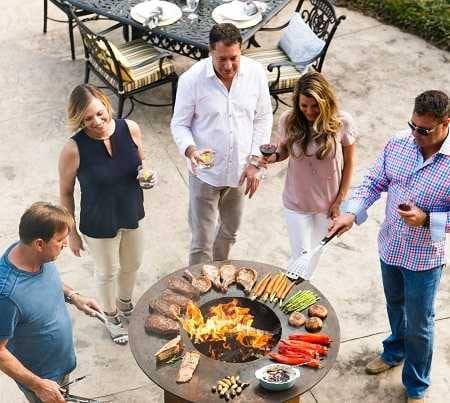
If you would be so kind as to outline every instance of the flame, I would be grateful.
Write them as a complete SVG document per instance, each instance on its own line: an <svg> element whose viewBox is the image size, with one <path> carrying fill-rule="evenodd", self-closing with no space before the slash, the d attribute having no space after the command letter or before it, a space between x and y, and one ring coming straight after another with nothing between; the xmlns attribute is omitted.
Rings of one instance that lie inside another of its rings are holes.
<svg viewBox="0 0 450 403"><path fill-rule="evenodd" d="M187 332L194 343L217 342L222 342L222 349L230 349L230 340L234 338L244 347L260 350L266 350L272 338L272 334L268 332L252 327L254 319L249 308L237 306L238 300L234 299L228 303L216 305L210 308L207 319L205 320L199 308L194 303L189 303L187 307L185 319L181 320L183 327ZM211 354L212 358L216 358L214 350L210 346L209 350Z"/></svg>

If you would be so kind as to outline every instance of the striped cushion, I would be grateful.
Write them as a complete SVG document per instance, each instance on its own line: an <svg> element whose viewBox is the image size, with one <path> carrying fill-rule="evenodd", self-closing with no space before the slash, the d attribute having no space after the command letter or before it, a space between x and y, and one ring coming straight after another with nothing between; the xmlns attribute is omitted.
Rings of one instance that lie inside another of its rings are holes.
<svg viewBox="0 0 450 403"><path fill-rule="evenodd" d="M243 54L262 64L267 72L268 83L270 87L275 81L278 73L278 69L273 69L272 73L267 70L268 65L275 62L288 61L290 60L283 51L277 48L265 50L260 48L248 49ZM292 66L284 66L280 68L280 76L279 83L273 88L278 90L287 89L292 89L302 74Z"/></svg>
<svg viewBox="0 0 450 403"><path fill-rule="evenodd" d="M160 64L159 59L153 62L140 67L134 67L140 63L153 57L159 54L159 51L149 44L141 39L138 39L133 41L124 43L116 46L112 48L118 60L129 75L130 80L124 81L124 91L129 92L144 86L158 81L162 78L160 68ZM111 83L117 90L119 86L117 78L112 76L92 58L89 59L99 73ZM166 58L162 65L162 70L166 76L174 73L175 69L171 60ZM118 58L115 52L121 52Z"/></svg>

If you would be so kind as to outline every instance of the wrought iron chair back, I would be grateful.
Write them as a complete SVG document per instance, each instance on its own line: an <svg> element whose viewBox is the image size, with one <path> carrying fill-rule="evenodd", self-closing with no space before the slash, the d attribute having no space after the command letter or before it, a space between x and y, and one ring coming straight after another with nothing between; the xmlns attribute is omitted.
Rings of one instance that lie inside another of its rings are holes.
<svg viewBox="0 0 450 403"><path fill-rule="evenodd" d="M313 8L306 8L302 9L305 0L300 0L295 10L299 12L303 20L309 25L311 29L320 39L324 40L325 45L318 59L313 63L313 67L320 72L329 46L337 28L341 21L347 17L343 16L337 17L334 7L329 0L309 0Z"/></svg>
<svg viewBox="0 0 450 403"><path fill-rule="evenodd" d="M340 23L346 18L345 15L337 16L333 4L328 0L309 0L309 3L304 0L299 0L295 10L318 38L322 39L325 43L320 53L307 63L317 71L321 72L323 65L329 46ZM302 73L296 71L295 65L281 49L278 48L274 49L254 49L248 51L247 55L263 64L268 71L269 87L270 93L275 103L274 114L280 103L290 106L289 104L279 97L279 95L293 92L296 82ZM290 21L276 27L263 27L259 31L279 31L288 26ZM249 41L248 48L253 45L258 48L262 48L253 36Z"/></svg>
<svg viewBox="0 0 450 403"><path fill-rule="evenodd" d="M76 25L74 22L72 15L70 11L70 5L63 0L44 0L43 25L43 34L47 33L47 25L49 20L60 23L67 23L68 25L69 36L71 55L72 60L75 60L75 49L73 31ZM67 16L67 20L63 20L52 18L48 16L48 2L53 4ZM75 13L78 17L85 16L91 16L87 19L92 20L100 19L99 17L91 12L86 11L77 9L76 8Z"/></svg>
<svg viewBox="0 0 450 403"><path fill-rule="evenodd" d="M166 51L157 50L142 40L131 41L125 44L121 44L118 48L103 35L121 26L120 23L96 34L82 22L75 14L73 8L70 8L71 15L78 26L84 47L85 59L85 84L89 81L90 70L109 88L119 97L117 116L122 117L124 102L128 98L131 102L131 108L127 116L133 111L134 101L149 106L170 106L174 104L177 86L178 76L171 60L171 54ZM172 87L172 103L165 103L151 104L136 98L135 95L139 93L166 83L170 83ZM146 56L137 61L125 55L127 51L131 53L138 48L138 55L143 49Z"/></svg>
<svg viewBox="0 0 450 403"><path fill-rule="evenodd" d="M86 62L89 63L95 62L103 71L118 82L118 87L119 91L123 92L124 82L132 80L126 73L125 70L117 59L108 41L105 37L95 33L79 20L78 23L79 29L84 47Z"/></svg>

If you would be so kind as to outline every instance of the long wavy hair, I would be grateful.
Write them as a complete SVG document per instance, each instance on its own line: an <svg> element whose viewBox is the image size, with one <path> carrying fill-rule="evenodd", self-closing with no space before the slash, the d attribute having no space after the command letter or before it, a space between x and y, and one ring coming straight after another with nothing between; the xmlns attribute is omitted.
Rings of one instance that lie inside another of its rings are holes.
<svg viewBox="0 0 450 403"><path fill-rule="evenodd" d="M324 159L330 155L334 155L336 148L336 135L342 126L342 123L338 117L338 109L336 97L333 88L323 75L317 72L310 72L303 75L298 81L295 88L293 96L293 108L287 117L286 124L287 144L290 155L295 158L300 158L307 155L307 148L310 143L314 141L318 146L315 156L320 160ZM314 98L318 105L320 113L311 127L305 116L300 109L299 103L300 95Z"/></svg>

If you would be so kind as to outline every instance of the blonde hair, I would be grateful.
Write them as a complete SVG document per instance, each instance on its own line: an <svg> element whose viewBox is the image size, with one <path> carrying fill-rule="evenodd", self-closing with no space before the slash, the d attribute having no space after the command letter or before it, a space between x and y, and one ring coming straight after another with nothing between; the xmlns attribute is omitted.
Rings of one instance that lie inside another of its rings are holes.
<svg viewBox="0 0 450 403"><path fill-rule="evenodd" d="M19 236L22 243L29 244L36 239L41 239L47 242L57 233L67 229L71 231L74 225L74 220L72 216L66 208L45 202L37 202L33 204L25 211L20 220L19 229Z"/></svg>
<svg viewBox="0 0 450 403"><path fill-rule="evenodd" d="M110 100L104 92L98 88L90 84L82 84L75 87L70 96L67 111L68 127L73 133L83 127L83 121L86 110L93 98L98 98L105 107L110 118L112 118L112 106Z"/></svg>
<svg viewBox="0 0 450 403"><path fill-rule="evenodd" d="M307 148L310 143L314 141L318 146L316 157L321 160L335 152L336 144L335 136L343 125L338 116L338 109L336 97L331 84L327 81L323 75L317 72L310 72L303 75L298 81L295 88L293 96L293 108L287 117L286 124L287 144L290 155L295 158L299 158L307 154ZM319 108L319 114L311 128L305 116L300 109L299 104L300 95L313 98L316 101ZM297 153L294 150L294 144L298 144L301 152Z"/></svg>

